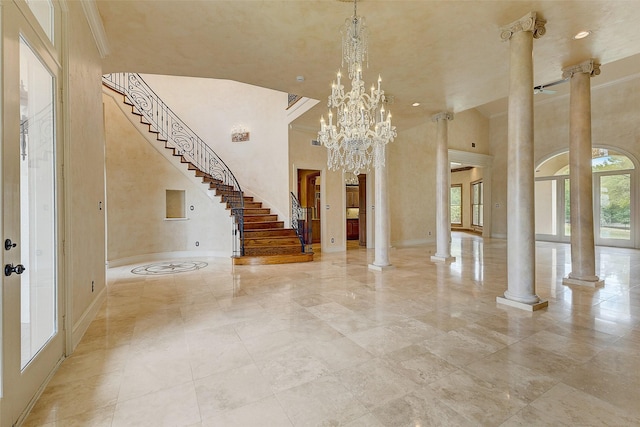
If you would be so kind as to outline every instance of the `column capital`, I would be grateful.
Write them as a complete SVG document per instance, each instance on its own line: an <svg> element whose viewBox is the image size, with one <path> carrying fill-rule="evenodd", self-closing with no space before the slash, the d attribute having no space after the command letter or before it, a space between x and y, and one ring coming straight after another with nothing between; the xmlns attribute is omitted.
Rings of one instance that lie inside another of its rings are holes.
<svg viewBox="0 0 640 427"><path fill-rule="evenodd" d="M595 76L600 74L600 64L596 63L594 59L590 59L579 64L568 67L562 69L563 73L561 78L566 79L573 77L574 74L581 73L589 74L591 76Z"/></svg>
<svg viewBox="0 0 640 427"><path fill-rule="evenodd" d="M502 41L506 41L510 40L513 34L517 32L524 31L532 32L534 38L539 38L545 34L546 30L545 28L546 20L538 18L536 12L529 12L528 14L506 26L501 28L501 36Z"/></svg>
<svg viewBox="0 0 640 427"><path fill-rule="evenodd" d="M453 113L449 112L443 111L432 116L431 119L433 122L437 122L440 120L446 120L450 121L453 120Z"/></svg>

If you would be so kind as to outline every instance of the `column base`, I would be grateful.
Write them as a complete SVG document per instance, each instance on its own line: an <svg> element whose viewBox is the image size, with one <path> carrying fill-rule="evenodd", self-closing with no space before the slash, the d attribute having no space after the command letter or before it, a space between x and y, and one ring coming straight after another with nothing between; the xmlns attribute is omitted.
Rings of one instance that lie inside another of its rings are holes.
<svg viewBox="0 0 640 427"><path fill-rule="evenodd" d="M600 280L600 279L596 277L596 280L587 280L568 277L564 277L563 280L563 285L574 285L595 288L604 287L604 280Z"/></svg>
<svg viewBox="0 0 640 427"><path fill-rule="evenodd" d="M452 263L456 261L456 258L452 256L440 256L436 254L431 256L430 259L433 262L440 262L448 264Z"/></svg>
<svg viewBox="0 0 640 427"><path fill-rule="evenodd" d="M497 296L496 301L497 303L524 310L533 312L538 310L544 308L548 307L548 301L544 300L541 300L536 303L530 304L520 302L516 301L510 300L502 296Z"/></svg>
<svg viewBox="0 0 640 427"><path fill-rule="evenodd" d="M395 268L393 265L389 264L390 265L381 266L374 264L369 264L368 267L371 270L379 271L383 271Z"/></svg>

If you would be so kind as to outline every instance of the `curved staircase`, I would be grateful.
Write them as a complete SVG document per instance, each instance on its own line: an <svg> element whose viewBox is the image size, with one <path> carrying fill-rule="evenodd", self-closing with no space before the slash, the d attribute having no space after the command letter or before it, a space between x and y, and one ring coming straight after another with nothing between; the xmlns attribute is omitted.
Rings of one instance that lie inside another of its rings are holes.
<svg viewBox="0 0 640 427"><path fill-rule="evenodd" d="M147 127L149 133L154 134L156 140L160 142L190 170L220 198L235 219L235 228L234 233L238 238L239 247L234 249L232 257L233 265L252 265L308 262L313 260L313 252L304 252L304 246L295 229L283 227L285 223L253 197L245 195L231 172L221 159L171 111L138 74L130 73L103 75L103 85L124 96L124 104L131 106L131 113L139 117L139 121ZM177 133L180 138L174 138Z"/></svg>

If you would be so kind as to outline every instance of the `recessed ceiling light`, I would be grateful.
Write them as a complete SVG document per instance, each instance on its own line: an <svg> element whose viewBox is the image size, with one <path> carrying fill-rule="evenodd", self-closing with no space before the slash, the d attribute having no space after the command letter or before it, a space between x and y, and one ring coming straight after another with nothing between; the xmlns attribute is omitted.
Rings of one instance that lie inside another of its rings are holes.
<svg viewBox="0 0 640 427"><path fill-rule="evenodd" d="M573 38L577 40L582 39L590 35L591 33L592 32L588 30L584 30L577 33Z"/></svg>
<svg viewBox="0 0 640 427"><path fill-rule="evenodd" d="M411 105L414 107L416 107L420 105L420 104L419 102L415 102Z"/></svg>
<svg viewBox="0 0 640 427"><path fill-rule="evenodd" d="M299 82L303 82L305 80L304 77L305 76L300 75L296 77L296 81Z"/></svg>

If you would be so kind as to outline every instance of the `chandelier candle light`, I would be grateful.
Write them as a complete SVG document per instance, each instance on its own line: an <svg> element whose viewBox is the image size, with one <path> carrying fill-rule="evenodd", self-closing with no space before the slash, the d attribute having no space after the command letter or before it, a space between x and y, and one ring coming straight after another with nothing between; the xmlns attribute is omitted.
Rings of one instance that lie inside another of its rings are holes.
<svg viewBox="0 0 640 427"><path fill-rule="evenodd" d="M363 63L368 59L368 33L363 17L357 17L357 0L354 0L354 15L346 20L342 33L342 43L343 53L342 66L347 62L352 89L346 93L341 82L341 72L337 72L337 81L332 82L332 92L328 99L328 125L323 116L321 120L321 129L318 134L318 140L328 148L328 166L331 171L341 169L345 172L352 172L356 175L369 168L372 160L375 168L384 167L384 152L386 144L392 141L397 135L395 127L391 125L391 113L386 111L383 104L385 99L381 84L382 78L378 77L377 88L371 87L370 94L366 92L362 74ZM336 109L336 124L333 123L333 109Z"/></svg>

